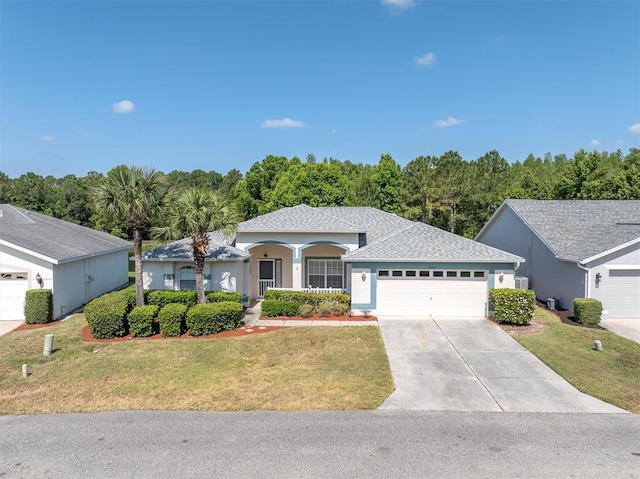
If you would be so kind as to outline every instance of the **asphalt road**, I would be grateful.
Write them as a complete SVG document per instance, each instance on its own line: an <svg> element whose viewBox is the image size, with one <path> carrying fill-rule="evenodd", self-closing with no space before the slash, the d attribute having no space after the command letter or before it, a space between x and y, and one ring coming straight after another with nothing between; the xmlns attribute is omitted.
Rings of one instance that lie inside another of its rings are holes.
<svg viewBox="0 0 640 479"><path fill-rule="evenodd" d="M0 417L0 478L165 478L330 478L353 477L362 478L457 477L640 478L640 415L576 414L386 411L362 412L298 412L212 413L190 412L129 412Z"/></svg>

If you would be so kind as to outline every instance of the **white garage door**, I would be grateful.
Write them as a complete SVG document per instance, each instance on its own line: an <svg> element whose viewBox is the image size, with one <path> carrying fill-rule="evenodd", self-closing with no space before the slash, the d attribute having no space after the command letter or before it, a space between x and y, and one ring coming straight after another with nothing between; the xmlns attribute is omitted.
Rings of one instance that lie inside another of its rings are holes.
<svg viewBox="0 0 640 479"><path fill-rule="evenodd" d="M24 320L24 304L25 296L28 286L27 273L14 273L0 273L0 320Z"/></svg>
<svg viewBox="0 0 640 479"><path fill-rule="evenodd" d="M379 270L377 280L377 300L376 315L381 316L414 317L418 318L435 317L477 318L486 316L486 304L488 300L488 290L487 273L484 271L456 270Z"/></svg>
<svg viewBox="0 0 640 479"><path fill-rule="evenodd" d="M640 270L609 270L608 301L604 308L608 310L608 317L613 318L640 318Z"/></svg>

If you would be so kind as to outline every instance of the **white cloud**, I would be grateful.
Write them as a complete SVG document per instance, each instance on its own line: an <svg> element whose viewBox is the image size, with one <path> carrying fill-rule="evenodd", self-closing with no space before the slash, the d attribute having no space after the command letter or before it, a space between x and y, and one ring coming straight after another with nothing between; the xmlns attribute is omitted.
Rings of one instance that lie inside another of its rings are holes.
<svg viewBox="0 0 640 479"><path fill-rule="evenodd" d="M633 124L635 125L630 126L628 131L631 133L633 133L640 134L640 123Z"/></svg>
<svg viewBox="0 0 640 479"><path fill-rule="evenodd" d="M596 147L601 146L602 143L599 140L595 139L588 144L592 147Z"/></svg>
<svg viewBox="0 0 640 479"><path fill-rule="evenodd" d="M382 0L382 4L385 5L400 9L407 9L412 7L416 5L419 1L420 0Z"/></svg>
<svg viewBox="0 0 640 479"><path fill-rule="evenodd" d="M135 104L128 100L123 100L112 104L113 111L119 114L125 114L132 113L135 109Z"/></svg>
<svg viewBox="0 0 640 479"><path fill-rule="evenodd" d="M420 66L426 66L435 63L436 59L435 55L433 53L429 52L422 55L418 57L414 57L414 62Z"/></svg>
<svg viewBox="0 0 640 479"><path fill-rule="evenodd" d="M620 145L624 144L624 141L620 139L621 140L617 140L616 143L616 145Z"/></svg>
<svg viewBox="0 0 640 479"><path fill-rule="evenodd" d="M260 128L297 128L309 126L301 121L293 120L289 118L284 118L282 119L268 119L263 122L260 126Z"/></svg>
<svg viewBox="0 0 640 479"><path fill-rule="evenodd" d="M50 134L46 135L45 135L41 137L40 136L40 140L46 142L50 142L54 140L55 139L54 135Z"/></svg>
<svg viewBox="0 0 640 479"><path fill-rule="evenodd" d="M447 117L447 119L445 120L438 120L434 122L434 126L438 128L445 128L453 126L458 125L464 122L465 120L460 119L453 117Z"/></svg>

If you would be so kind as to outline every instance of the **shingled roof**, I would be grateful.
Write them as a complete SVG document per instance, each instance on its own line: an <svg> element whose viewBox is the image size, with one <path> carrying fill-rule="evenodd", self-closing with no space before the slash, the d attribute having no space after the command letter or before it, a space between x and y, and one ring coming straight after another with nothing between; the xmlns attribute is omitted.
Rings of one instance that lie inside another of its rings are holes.
<svg viewBox="0 0 640 479"><path fill-rule="evenodd" d="M165 245L143 253L143 260L170 261L193 261L193 251L191 238L187 238ZM216 231L208 234L209 240L209 253L205 259L219 261L242 261L251 255L229 244L221 231Z"/></svg>
<svg viewBox="0 0 640 479"><path fill-rule="evenodd" d="M631 242L640 241L640 200L508 200L504 203L513 210L541 239L559 258L572 261L583 262Z"/></svg>
<svg viewBox="0 0 640 479"><path fill-rule="evenodd" d="M382 240L358 249L343 256L345 261L422 261L445 262L525 262L524 258L500 250L422 223L414 222L410 227L396 232Z"/></svg>
<svg viewBox="0 0 640 479"><path fill-rule="evenodd" d="M284 208L243 222L238 225L237 232L299 232L316 233L323 232L352 233L365 232L365 229L354 225L334 215L328 214L321 208L315 208L303 204L297 206Z"/></svg>
<svg viewBox="0 0 640 479"><path fill-rule="evenodd" d="M0 204L0 241L13 247L39 256L55 264L63 263L84 257L108 253L112 251L128 249L132 243L107 233L99 231L8 204Z"/></svg>

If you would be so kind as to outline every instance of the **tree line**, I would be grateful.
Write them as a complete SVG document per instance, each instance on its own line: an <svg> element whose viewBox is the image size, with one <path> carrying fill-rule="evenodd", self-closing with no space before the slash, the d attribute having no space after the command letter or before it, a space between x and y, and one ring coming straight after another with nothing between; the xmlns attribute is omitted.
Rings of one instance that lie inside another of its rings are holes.
<svg viewBox="0 0 640 479"><path fill-rule="evenodd" d="M204 188L217 192L235 206L241 221L285 207L304 203L311 206L371 206L472 238L486 222L503 200L510 198L543 199L640 199L640 149L632 148L625 154L620 150L613 152L580 150L572 156L546 154L542 158L530 155L523 161L509 162L496 151L491 151L474 160L464 159L458 152L449 151L440 156L420 156L401 166L388 154L383 154L376 164L356 163L329 158L318 161L312 153L304 159L270 155L252 165L246 173L233 169L225 174L198 169L190 172L175 170L168 173L158 172L168 184L181 188ZM93 171L82 177L68 175L61 178L46 177L30 172L13 179L0 171L0 203L9 203L126 238L132 239L134 229L97 208L89 193L103 182L118 175L119 166L104 174ZM153 217L142 233L147 239L153 227L164 227Z"/></svg>

